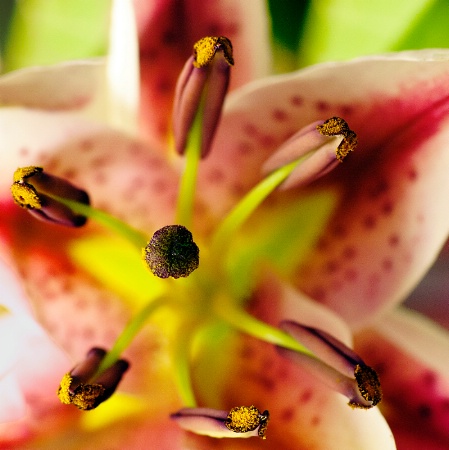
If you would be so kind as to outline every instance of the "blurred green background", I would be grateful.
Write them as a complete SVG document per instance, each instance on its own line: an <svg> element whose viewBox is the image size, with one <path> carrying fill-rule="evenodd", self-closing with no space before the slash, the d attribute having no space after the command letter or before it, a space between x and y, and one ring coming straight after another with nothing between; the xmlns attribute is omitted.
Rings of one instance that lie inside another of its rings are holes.
<svg viewBox="0 0 449 450"><path fill-rule="evenodd" d="M267 5L271 18L274 62L276 72L289 71L301 67L323 61L348 59L353 57L396 50L449 46L449 0L342 0L267 0ZM103 55L107 52L109 13L112 0L0 0L0 52L3 72L34 65L51 64L59 61Z"/></svg>

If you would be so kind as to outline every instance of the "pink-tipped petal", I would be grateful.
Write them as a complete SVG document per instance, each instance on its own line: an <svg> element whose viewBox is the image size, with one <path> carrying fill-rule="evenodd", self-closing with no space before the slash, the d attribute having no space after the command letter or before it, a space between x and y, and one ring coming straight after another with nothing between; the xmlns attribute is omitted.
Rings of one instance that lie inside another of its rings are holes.
<svg viewBox="0 0 449 450"><path fill-rule="evenodd" d="M385 316L371 328L363 331L356 338L356 348L368 358L378 370L383 385L385 415L397 438L399 448L416 449L421 448L442 449L448 446L449 440L449 361L447 357L449 353L449 335L446 331L418 314L406 309L398 309Z"/></svg>
<svg viewBox="0 0 449 450"><path fill-rule="evenodd" d="M359 146L339 167L316 183L317 188L330 188L342 195L337 208L316 247L296 274L297 286L310 296L337 311L356 328L369 321L372 315L403 299L427 269L446 238L449 226L449 210L446 206L449 188L446 168L449 163L447 144L449 137L449 98L446 93L449 76L449 52L444 50L399 53L381 57L362 58L351 62L320 65L291 74L256 82L233 94L226 105L211 154L202 166L198 191L213 213L220 217L260 179L260 168L269 155L300 128L324 115L343 117L358 135Z"/></svg>

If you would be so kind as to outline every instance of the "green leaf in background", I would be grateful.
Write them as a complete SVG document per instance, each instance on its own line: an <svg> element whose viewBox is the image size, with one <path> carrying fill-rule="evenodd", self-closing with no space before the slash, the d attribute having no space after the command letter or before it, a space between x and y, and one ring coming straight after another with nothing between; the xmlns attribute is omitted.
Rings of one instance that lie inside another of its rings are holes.
<svg viewBox="0 0 449 450"><path fill-rule="evenodd" d="M375 1L367 0L314 0L311 4L302 43L299 54L299 65L303 66L325 61L341 60L369 54L382 53L393 50L416 48L438 45L447 45L449 37L448 14L448 0L379 0Z"/></svg>
<svg viewBox="0 0 449 450"><path fill-rule="evenodd" d="M272 40L274 65L276 72L287 72L296 69L297 61L297 56L309 7L312 0L268 0L268 9L271 17L272 33Z"/></svg>
<svg viewBox="0 0 449 450"><path fill-rule="evenodd" d="M10 26L3 57L3 70L8 71L27 66L51 64L66 60L84 58L106 54L107 49L110 8L112 0L22 0L14 5L16 5Z"/></svg>
<svg viewBox="0 0 449 450"><path fill-rule="evenodd" d="M423 9L420 15L416 17L415 21L411 25L409 29L398 41L391 49L395 50L429 48L445 48L449 47L449 0L437 0L429 3L428 8Z"/></svg>

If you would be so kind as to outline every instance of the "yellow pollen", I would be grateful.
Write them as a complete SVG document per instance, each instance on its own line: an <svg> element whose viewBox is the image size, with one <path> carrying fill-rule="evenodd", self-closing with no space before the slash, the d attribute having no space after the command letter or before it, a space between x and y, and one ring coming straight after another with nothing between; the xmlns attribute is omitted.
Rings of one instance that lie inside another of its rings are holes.
<svg viewBox="0 0 449 450"><path fill-rule="evenodd" d="M265 411L262 415L256 407L252 405L249 407L244 406L232 408L229 413L225 421L225 424L228 429L236 433L242 433L255 430L256 428L260 427L258 433L261 438L265 440L265 432L267 427L268 417L268 411Z"/></svg>
<svg viewBox="0 0 449 450"><path fill-rule="evenodd" d="M71 399L73 404L82 410L89 410L94 408L101 403L101 397L105 394L105 389L102 385L96 384L80 384L76 389L74 394Z"/></svg>
<svg viewBox="0 0 449 450"><path fill-rule="evenodd" d="M66 373L63 377L60 383L60 385L57 393L58 397L63 404L70 404L72 403L71 396L69 390L72 380L70 373Z"/></svg>
<svg viewBox="0 0 449 450"><path fill-rule="evenodd" d="M24 179L33 175L37 173L39 173L43 172L43 169L39 167L33 166L26 166L28 167L19 168L14 172L13 181L16 182L23 182Z"/></svg>
<svg viewBox="0 0 449 450"><path fill-rule="evenodd" d="M357 364L354 371L354 375L357 382L360 393L364 399L372 403L372 407L376 405L382 400L382 391L379 378L375 370L370 367L365 365L361 365Z"/></svg>
<svg viewBox="0 0 449 450"><path fill-rule="evenodd" d="M41 209L42 205L41 201L34 187L27 183L21 182L14 182L11 186L11 191L14 201L20 206L24 208L37 209Z"/></svg>
<svg viewBox="0 0 449 450"><path fill-rule="evenodd" d="M319 133L325 136L330 136L343 135L343 140L339 145L336 151L336 156L339 161L342 162L349 152L353 151L356 147L358 142L356 133L350 129L346 121L339 117L332 117L324 122L322 125L318 125L317 129Z"/></svg>
<svg viewBox="0 0 449 450"><path fill-rule="evenodd" d="M205 37L201 39L194 44L194 61L193 63L194 67L199 68L209 65L214 58L217 51L222 50L225 59L229 65L234 65L232 45L228 38L221 36L219 37Z"/></svg>

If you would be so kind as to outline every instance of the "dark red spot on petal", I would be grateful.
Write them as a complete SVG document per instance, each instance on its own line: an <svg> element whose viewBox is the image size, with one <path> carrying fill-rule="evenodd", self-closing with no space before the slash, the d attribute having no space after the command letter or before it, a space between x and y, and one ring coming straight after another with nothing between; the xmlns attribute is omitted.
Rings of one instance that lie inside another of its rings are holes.
<svg viewBox="0 0 449 450"><path fill-rule="evenodd" d="M318 110L318 111L322 112L326 111L330 109L330 106L328 102L322 101L317 101L315 105Z"/></svg>
<svg viewBox="0 0 449 450"><path fill-rule="evenodd" d="M303 103L303 99L302 97L297 95L293 95L290 100L292 105L295 106L301 106Z"/></svg>
<svg viewBox="0 0 449 450"><path fill-rule="evenodd" d="M400 239L398 235L397 234L393 234L388 238L388 242L391 247L395 247L398 246Z"/></svg>
<svg viewBox="0 0 449 450"><path fill-rule="evenodd" d="M347 247L345 247L343 251L343 257L346 259L353 259L356 255L357 252L355 247L349 246Z"/></svg>
<svg viewBox="0 0 449 450"><path fill-rule="evenodd" d="M295 410L293 407L289 407L282 410L279 417L282 422L289 422L293 420L295 414Z"/></svg>
<svg viewBox="0 0 449 450"><path fill-rule="evenodd" d="M382 211L385 215L389 215L393 212L394 206L394 205L392 201L386 201L382 206Z"/></svg>
<svg viewBox="0 0 449 450"><path fill-rule="evenodd" d="M387 272L391 272L391 271L393 267L393 261L389 258L387 258L382 261L382 265L383 269Z"/></svg>
<svg viewBox="0 0 449 450"><path fill-rule="evenodd" d="M272 113L273 118L278 121L283 121L287 120L288 116L288 114L284 111L280 109L274 109Z"/></svg>
<svg viewBox="0 0 449 450"><path fill-rule="evenodd" d="M375 227L376 223L376 218L370 214L363 219L363 223L364 227L368 229L372 229Z"/></svg>

